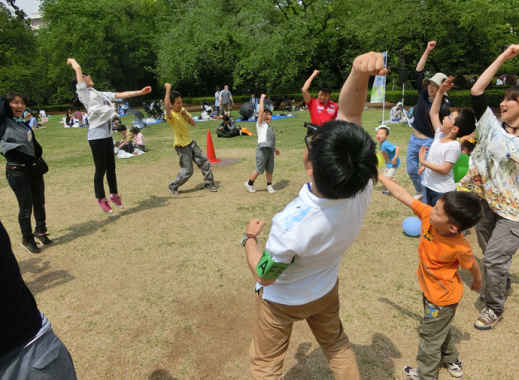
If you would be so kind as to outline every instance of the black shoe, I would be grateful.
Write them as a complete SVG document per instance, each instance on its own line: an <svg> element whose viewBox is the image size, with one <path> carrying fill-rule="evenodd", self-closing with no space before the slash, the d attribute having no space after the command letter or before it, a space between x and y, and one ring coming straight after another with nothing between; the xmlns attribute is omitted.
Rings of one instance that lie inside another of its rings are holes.
<svg viewBox="0 0 519 380"><path fill-rule="evenodd" d="M30 253L37 254L41 252L40 248L39 248L33 238L30 240L23 240L21 246L30 252Z"/></svg>
<svg viewBox="0 0 519 380"><path fill-rule="evenodd" d="M49 239L47 233L39 235L40 234L35 234L35 236L42 244L47 245L51 244L54 242L50 239Z"/></svg>

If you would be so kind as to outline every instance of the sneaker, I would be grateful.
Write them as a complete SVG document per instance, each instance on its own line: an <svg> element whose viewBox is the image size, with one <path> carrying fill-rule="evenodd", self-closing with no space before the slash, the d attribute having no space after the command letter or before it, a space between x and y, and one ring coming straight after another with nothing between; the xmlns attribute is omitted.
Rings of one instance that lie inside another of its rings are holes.
<svg viewBox="0 0 519 380"><path fill-rule="evenodd" d="M98 203L104 212L109 213L113 212L112 211L112 209L107 200L102 199L98 199Z"/></svg>
<svg viewBox="0 0 519 380"><path fill-rule="evenodd" d="M204 188L205 188L212 192L216 192L218 191L217 187L214 183L210 184L211 183L206 183L205 185L204 183Z"/></svg>
<svg viewBox="0 0 519 380"><path fill-rule="evenodd" d="M272 194L273 193L277 192L276 191L273 187L272 185L267 185L267 191Z"/></svg>
<svg viewBox="0 0 519 380"><path fill-rule="evenodd" d="M423 196L423 194L422 193L418 193L414 195L413 198L417 200L421 200Z"/></svg>
<svg viewBox="0 0 519 380"><path fill-rule="evenodd" d="M169 190L172 195L178 195L179 193L178 188L174 187L174 185L170 183L168 186Z"/></svg>
<svg viewBox="0 0 519 380"><path fill-rule="evenodd" d="M463 375L462 362L458 359L454 362L450 363L446 363L446 366L447 370L452 377L459 378L463 377Z"/></svg>
<svg viewBox="0 0 519 380"><path fill-rule="evenodd" d="M403 367L403 371L404 379L409 380L419 380L418 370L419 369L408 366Z"/></svg>
<svg viewBox="0 0 519 380"><path fill-rule="evenodd" d="M254 185L249 185L248 182L245 182L244 185L248 192L253 193L255 192L255 190L253 186Z"/></svg>
<svg viewBox="0 0 519 380"><path fill-rule="evenodd" d="M501 315L499 316L490 308L486 305L481 311L479 316L474 325L475 328L479 330L488 330L493 328L502 317Z"/></svg>
<svg viewBox="0 0 519 380"><path fill-rule="evenodd" d="M382 194L386 195L390 195L390 192L386 189L384 190L382 190Z"/></svg>
<svg viewBox="0 0 519 380"><path fill-rule="evenodd" d="M21 246L31 253L36 254L40 253L41 251L39 247L37 245L33 238L29 239L31 240L23 240Z"/></svg>
<svg viewBox="0 0 519 380"><path fill-rule="evenodd" d="M123 208L122 201L121 202L121 197L117 194L110 194L110 200L115 204L121 208Z"/></svg>
<svg viewBox="0 0 519 380"><path fill-rule="evenodd" d="M47 233L41 234L36 233L35 236L42 244L47 245L52 244L53 242L50 238L49 240Z"/></svg>

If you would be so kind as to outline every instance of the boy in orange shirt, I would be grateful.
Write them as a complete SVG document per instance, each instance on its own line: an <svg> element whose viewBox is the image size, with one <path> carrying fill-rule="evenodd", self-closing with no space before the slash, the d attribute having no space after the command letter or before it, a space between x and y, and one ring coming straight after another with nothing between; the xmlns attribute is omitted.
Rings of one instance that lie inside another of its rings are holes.
<svg viewBox="0 0 519 380"><path fill-rule="evenodd" d="M392 180L379 174L379 179L394 197L412 209L422 222L418 250L419 262L417 274L423 294L424 316L419 331L420 338L417 358L418 368L404 367L404 378L410 380L437 380L440 364L444 364L451 375L458 378L463 376L462 365L455 346L451 324L463 291L463 285L457 273L458 267L470 270L473 278L471 289L477 291L481 288L481 275L478 262L474 258L470 244L466 241L461 232L477 224L481 216L481 205L479 197L473 193L452 191L442 194L434 207L418 201L403 188Z"/></svg>

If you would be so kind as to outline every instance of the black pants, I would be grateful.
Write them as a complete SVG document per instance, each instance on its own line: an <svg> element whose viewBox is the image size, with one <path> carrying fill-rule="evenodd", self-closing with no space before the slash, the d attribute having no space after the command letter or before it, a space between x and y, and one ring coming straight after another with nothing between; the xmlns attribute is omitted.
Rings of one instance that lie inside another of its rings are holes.
<svg viewBox="0 0 519 380"><path fill-rule="evenodd" d="M118 193L116 175L114 149L112 136L104 139L93 140L89 140L89 144L91 149L95 166L94 185L96 199L100 199L105 198L105 194L103 181L106 172L106 175L109 187L110 193L116 194Z"/></svg>
<svg viewBox="0 0 519 380"><path fill-rule="evenodd" d="M44 184L43 175L39 174L33 174L29 169L21 170L6 169L6 175L8 183L15 193L19 206L19 213L18 217L22 235L24 240L29 240L33 238L31 223L31 218L32 210L34 209L36 224L35 233L47 233L45 218L46 219L45 209L44 188Z"/></svg>

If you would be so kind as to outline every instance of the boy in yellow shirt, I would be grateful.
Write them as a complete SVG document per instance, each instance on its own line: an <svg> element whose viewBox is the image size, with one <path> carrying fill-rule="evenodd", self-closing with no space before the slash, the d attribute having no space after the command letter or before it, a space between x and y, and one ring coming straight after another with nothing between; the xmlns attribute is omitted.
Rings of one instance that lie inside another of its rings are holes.
<svg viewBox="0 0 519 380"><path fill-rule="evenodd" d="M420 338L417 358L418 368L404 367L404 378L408 380L437 380L440 365L444 364L451 376L459 378L463 376L462 364L455 346L451 324L463 291L463 286L457 272L459 266L470 271L473 278L471 289L478 291L481 287L481 275L479 265L475 259L470 245L461 232L477 224L481 216L481 199L473 193L452 191L441 195L434 207L418 201L403 188L392 180L379 174L379 179L394 197L412 209L421 220L421 233L418 249L419 262L417 274L423 294L424 316L419 331Z"/></svg>
<svg viewBox="0 0 519 380"><path fill-rule="evenodd" d="M174 195L178 194L178 188L185 183L193 175L193 160L201 170L204 177L204 183L206 188L213 192L217 191L209 161L196 142L190 136L189 129L189 125L195 126L195 122L191 116L183 106L181 94L175 91L171 94L171 83L165 83L165 96L164 100L166 119L173 129L174 135L174 147L179 157L180 170L177 176L169 185L170 192ZM171 95L173 96L173 104L171 104Z"/></svg>

